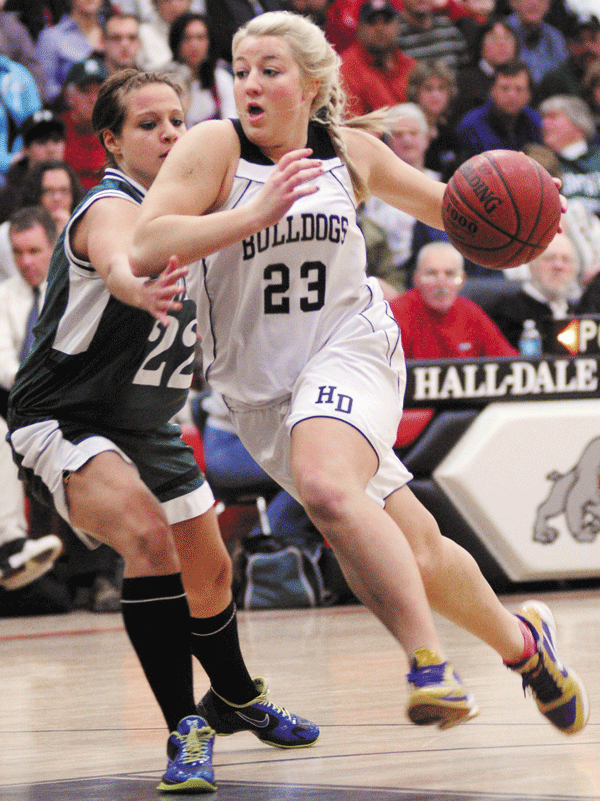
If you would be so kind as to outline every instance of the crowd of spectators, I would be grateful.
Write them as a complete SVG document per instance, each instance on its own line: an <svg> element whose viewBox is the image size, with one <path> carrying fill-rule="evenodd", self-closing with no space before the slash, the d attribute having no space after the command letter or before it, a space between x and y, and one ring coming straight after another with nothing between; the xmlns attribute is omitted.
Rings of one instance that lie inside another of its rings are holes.
<svg viewBox="0 0 600 801"><path fill-rule="evenodd" d="M92 130L91 114L102 80L125 67L173 71L183 83L187 126L209 119L235 116L230 44L235 30L258 13L283 9L310 16L323 29L339 55L349 113L358 115L388 108L389 132L383 140L414 168L445 181L468 157L493 148L523 150L561 180L569 205L561 233L538 260L501 275L462 260L444 235L380 201L368 200L358 211L367 243L369 272L379 277L399 321L407 357L418 358L515 354L524 319L535 319L543 333L547 322L574 313L600 314L600 21L587 0L4 0L0 2L0 292L6 304L11 280L21 290L20 318L28 317L27 289L10 234L11 219L23 209L43 209L59 235L83 194L100 180L105 154ZM34 548L20 525L19 537L7 534L0 516L0 615L3 589L14 591L14 576ZM518 282L518 293L487 308L489 317L459 294L471 279ZM14 471L0 460L0 481L5 488L16 481ZM12 341L11 371L25 335L24 330ZM49 547L43 570L52 569L58 554ZM63 530L61 537L73 553L77 548ZM93 597L90 608L103 609L102 598ZM48 536L53 532L31 529L33 537ZM105 568L90 567L92 576L105 575ZM105 608L111 608L115 593L107 592ZM0 353L9 346L0 333ZM543 350L553 351L547 336ZM29 518L43 519L34 509Z"/></svg>

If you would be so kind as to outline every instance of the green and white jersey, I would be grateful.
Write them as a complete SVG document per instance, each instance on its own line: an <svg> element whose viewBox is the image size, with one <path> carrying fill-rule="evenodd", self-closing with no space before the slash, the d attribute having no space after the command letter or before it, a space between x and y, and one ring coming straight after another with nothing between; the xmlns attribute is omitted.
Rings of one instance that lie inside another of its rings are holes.
<svg viewBox="0 0 600 801"><path fill-rule="evenodd" d="M191 382L196 339L195 305L184 288L178 298L182 303L181 311L169 313L170 325L166 328L145 311L126 305L111 295L103 279L88 262L77 257L71 248L70 236L74 223L100 198L119 197L140 204L145 193L143 187L116 169L108 169L101 183L92 189L77 208L56 245L49 270L47 295L35 331L35 345L18 373L10 400L9 420L11 429L37 421L52 419L85 423L96 429L123 429L145 431L165 424L184 405Z"/></svg>

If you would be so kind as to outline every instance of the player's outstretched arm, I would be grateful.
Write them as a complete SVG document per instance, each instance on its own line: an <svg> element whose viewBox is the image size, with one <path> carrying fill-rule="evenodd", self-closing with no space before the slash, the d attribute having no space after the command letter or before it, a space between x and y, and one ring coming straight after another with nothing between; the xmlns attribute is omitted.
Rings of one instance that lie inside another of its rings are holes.
<svg viewBox="0 0 600 801"><path fill-rule="evenodd" d="M124 199L112 197L98 199L87 210L72 233L71 244L76 253L89 261L104 281L111 294L124 303L147 311L162 323L168 325L168 311L180 309L181 305L174 297L181 292L181 280L187 273L187 268L179 266L176 260L166 260L167 266L155 281L149 281L133 275L128 258L128 250L131 244L133 229L139 213L139 205Z"/></svg>

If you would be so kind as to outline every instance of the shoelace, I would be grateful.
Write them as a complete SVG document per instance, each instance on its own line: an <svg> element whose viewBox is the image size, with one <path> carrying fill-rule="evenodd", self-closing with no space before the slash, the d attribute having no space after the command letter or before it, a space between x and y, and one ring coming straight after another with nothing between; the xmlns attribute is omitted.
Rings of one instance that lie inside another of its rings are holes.
<svg viewBox="0 0 600 801"><path fill-rule="evenodd" d="M194 726L183 740L183 747L184 751L183 762L187 764L198 761L204 761L209 754L208 747L212 735L212 731L209 727L204 727L200 729Z"/></svg>
<svg viewBox="0 0 600 801"><path fill-rule="evenodd" d="M291 715L286 709L277 705L268 699L268 693L266 693L259 697L255 703L258 703L264 706L273 711L278 715L283 716L287 719L293 721L295 720L295 716Z"/></svg>
<svg viewBox="0 0 600 801"><path fill-rule="evenodd" d="M560 697L561 693L561 689L556 680L544 663L542 654L539 654L539 658L537 666L526 673L522 677L523 690L525 695L528 685L539 700L543 703L548 703Z"/></svg>

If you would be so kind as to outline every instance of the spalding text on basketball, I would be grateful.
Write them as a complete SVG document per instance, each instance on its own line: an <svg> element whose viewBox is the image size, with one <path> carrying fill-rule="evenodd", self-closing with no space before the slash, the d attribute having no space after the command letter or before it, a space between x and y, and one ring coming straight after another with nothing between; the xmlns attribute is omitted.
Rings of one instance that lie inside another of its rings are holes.
<svg viewBox="0 0 600 801"><path fill-rule="evenodd" d="M495 195L488 185L481 179L474 169L470 168L468 164L463 166L462 174L466 181L473 189L475 195L479 200L488 214L492 212L503 203L502 199Z"/></svg>

